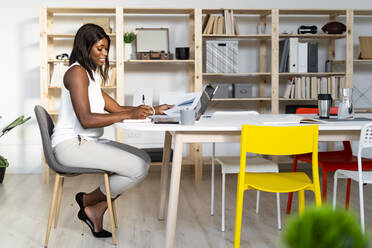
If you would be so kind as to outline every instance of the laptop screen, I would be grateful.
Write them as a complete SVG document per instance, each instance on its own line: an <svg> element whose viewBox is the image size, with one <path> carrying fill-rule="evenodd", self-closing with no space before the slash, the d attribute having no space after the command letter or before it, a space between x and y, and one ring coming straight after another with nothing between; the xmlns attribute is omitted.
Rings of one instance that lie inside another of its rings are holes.
<svg viewBox="0 0 372 248"><path fill-rule="evenodd" d="M198 102L195 108L195 110L197 113L196 121L197 120L199 120L201 116L202 115L204 114L210 102L214 96L218 86L215 88L210 85L207 85L202 92L202 93Z"/></svg>

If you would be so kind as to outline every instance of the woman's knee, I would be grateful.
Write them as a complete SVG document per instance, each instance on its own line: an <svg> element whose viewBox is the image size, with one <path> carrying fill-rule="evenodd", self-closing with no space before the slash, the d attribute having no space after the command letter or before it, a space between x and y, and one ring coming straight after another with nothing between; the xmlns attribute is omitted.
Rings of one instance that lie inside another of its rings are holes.
<svg viewBox="0 0 372 248"><path fill-rule="evenodd" d="M147 176L150 164L150 163L142 159L138 159L140 160L136 163L132 164L131 174L130 177L137 179L141 179Z"/></svg>

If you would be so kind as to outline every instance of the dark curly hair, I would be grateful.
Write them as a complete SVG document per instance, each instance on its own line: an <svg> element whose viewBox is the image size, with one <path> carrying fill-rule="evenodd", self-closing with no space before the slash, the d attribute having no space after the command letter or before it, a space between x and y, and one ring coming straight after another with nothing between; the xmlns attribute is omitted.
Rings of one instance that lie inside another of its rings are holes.
<svg viewBox="0 0 372 248"><path fill-rule="evenodd" d="M73 47L72 51L70 56L69 65L71 65L76 62L86 69L91 79L94 80L93 73L96 69L96 65L90 60L89 56L91 49L95 43L99 41L104 38L106 38L108 42L108 51L110 47L110 39L103 29L103 28L95 24L88 23L80 27L75 36ZM106 81L108 77L109 63L108 57L107 55L104 67L100 66L99 69L102 79Z"/></svg>

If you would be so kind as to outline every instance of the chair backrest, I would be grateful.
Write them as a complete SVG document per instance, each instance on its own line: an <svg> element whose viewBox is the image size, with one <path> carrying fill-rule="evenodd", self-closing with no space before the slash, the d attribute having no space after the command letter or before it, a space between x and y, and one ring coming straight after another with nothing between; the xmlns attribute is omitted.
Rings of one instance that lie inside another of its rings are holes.
<svg viewBox="0 0 372 248"><path fill-rule="evenodd" d="M318 108L297 108L296 110L296 114L318 114ZM350 141L343 141L344 150L345 154L346 152L350 157L354 155L352 155L352 150ZM331 107L330 112L330 114L335 115L339 114L338 113L338 107Z"/></svg>
<svg viewBox="0 0 372 248"><path fill-rule="evenodd" d="M359 150L358 154L364 148L371 148L372 146L372 122L364 125L361 131L360 138L359 146Z"/></svg>
<svg viewBox="0 0 372 248"><path fill-rule="evenodd" d="M56 159L52 148L51 141L51 136L53 133L54 125L52 120L50 116L46 110L40 105L36 105L34 108L35 113L40 131L42 140L44 155L47 163L50 168L56 172L62 174L77 174L100 173L104 173L105 171L99 169L83 168L73 167L69 166L65 166L59 163Z"/></svg>
<svg viewBox="0 0 372 248"><path fill-rule="evenodd" d="M240 174L245 174L246 154L247 152L265 155L295 155L299 154L312 153L312 167L314 180L318 179L318 125L294 126L267 126L243 125L241 135L241 155Z"/></svg>

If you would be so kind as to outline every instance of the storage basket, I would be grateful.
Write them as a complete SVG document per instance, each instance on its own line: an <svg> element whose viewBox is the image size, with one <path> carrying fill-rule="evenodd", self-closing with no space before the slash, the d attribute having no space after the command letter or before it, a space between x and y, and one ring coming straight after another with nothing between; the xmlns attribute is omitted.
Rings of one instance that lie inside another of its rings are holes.
<svg viewBox="0 0 372 248"><path fill-rule="evenodd" d="M228 40L229 41L215 40L207 40L205 44L206 46L205 50L206 56L206 61L205 65L206 65L205 71L208 73L229 73L238 72L238 41L234 41Z"/></svg>

